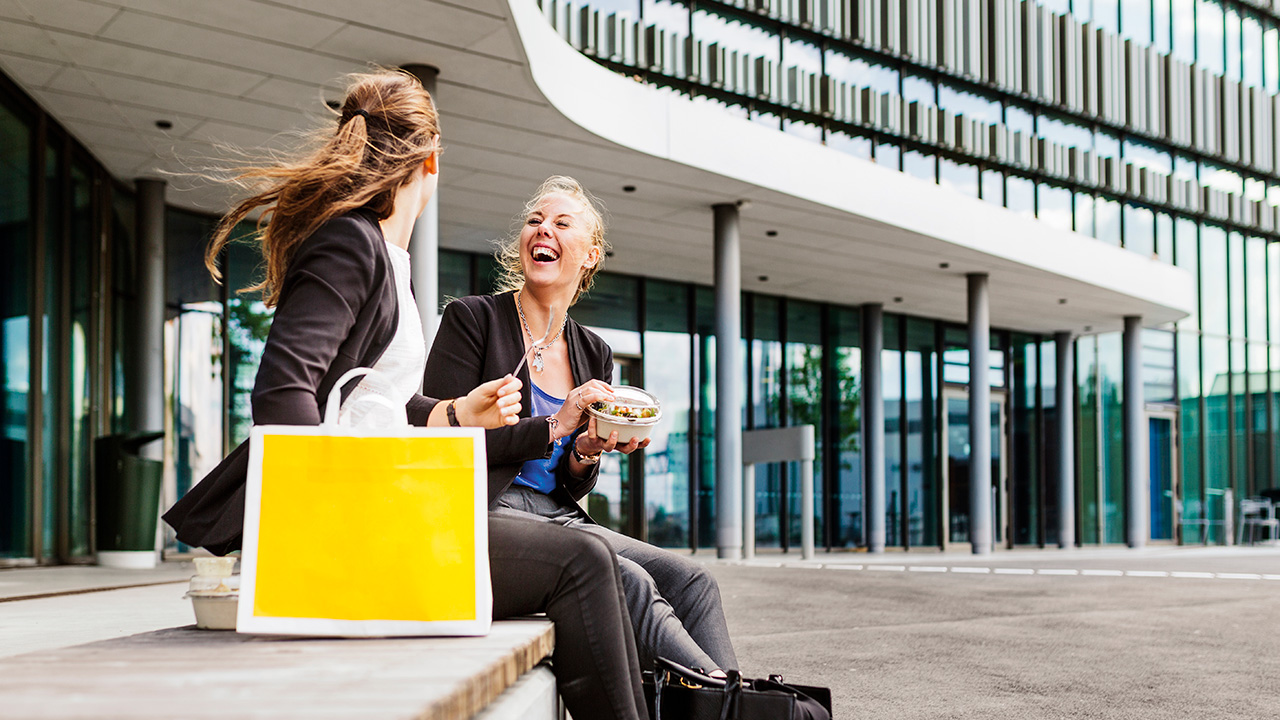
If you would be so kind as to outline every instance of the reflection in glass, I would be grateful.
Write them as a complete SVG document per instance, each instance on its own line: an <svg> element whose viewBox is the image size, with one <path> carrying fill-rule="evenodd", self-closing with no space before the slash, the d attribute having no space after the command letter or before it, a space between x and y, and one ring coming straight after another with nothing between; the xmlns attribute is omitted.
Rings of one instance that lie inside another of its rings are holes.
<svg viewBox="0 0 1280 720"><path fill-rule="evenodd" d="M1083 544L1096 544L1100 542L1099 527L1100 448L1099 439L1100 418L1099 413L1099 370L1097 362L1097 336L1083 336L1076 341L1076 356L1075 367L1079 382L1076 395L1078 405L1077 442L1078 454L1076 463L1078 482L1077 496L1079 500L1078 512L1079 541Z"/></svg>
<svg viewBox="0 0 1280 720"><path fill-rule="evenodd" d="M1251 13L1245 12L1243 19L1243 36L1242 77L1244 84L1254 87L1262 87L1263 79L1262 27L1258 18Z"/></svg>
<svg viewBox="0 0 1280 720"><path fill-rule="evenodd" d="M1280 91L1280 59L1277 54L1280 50L1280 33L1272 22L1268 20L1265 25L1262 44L1263 52L1263 84L1266 91L1273 95Z"/></svg>
<svg viewBox="0 0 1280 720"><path fill-rule="evenodd" d="M0 497L6 498L0 505L0 557L31 557L32 551L29 511L34 490L28 470L28 395L31 391L30 344L30 301L31 291L29 270L33 248L31 205L33 179L30 174L31 128L25 120L0 103L0 206L0 270L4 281L0 283Z"/></svg>
<svg viewBox="0 0 1280 720"><path fill-rule="evenodd" d="M1144 401L1148 403L1173 403L1175 396L1174 333L1161 330L1143 329L1141 333L1142 349L1142 376Z"/></svg>
<svg viewBox="0 0 1280 720"><path fill-rule="evenodd" d="M1200 236L1201 256L1201 307L1202 327L1205 332L1226 335L1228 331L1228 300L1227 285L1228 271L1227 248L1227 234L1221 227L1204 223L1201 228Z"/></svg>
<svg viewBox="0 0 1280 720"><path fill-rule="evenodd" d="M1202 383L1205 407L1204 437L1206 474L1204 478L1205 516L1211 523L1221 523L1223 519L1223 491L1230 486L1230 476L1229 395L1230 391L1229 374L1228 341L1224 338L1205 336L1202 341L1203 347ZM1221 524L1211 524L1210 529L1210 542L1222 542L1223 538Z"/></svg>
<svg viewBox="0 0 1280 720"><path fill-rule="evenodd" d="M1072 147L1087 151L1093 149L1093 132L1086 126L1064 117L1047 114L1043 114L1037 117L1038 134L1042 137L1053 141L1066 147Z"/></svg>
<svg viewBox="0 0 1280 720"><path fill-rule="evenodd" d="M1041 455L1040 430L1037 414L1042 393L1038 376L1040 344L1035 336L1014 334L1012 338L1012 412L1010 432L1012 441L1011 453L1013 462L1011 477L1012 495L1011 520L1012 540L1015 545L1040 544L1043 540L1040 533L1041 521ZM998 436L992 439L993 443L998 441Z"/></svg>
<svg viewBox="0 0 1280 720"><path fill-rule="evenodd" d="M835 354L834 367L837 373L834 426L834 435L838 464L835 471L837 475L831 505L833 533L829 543L834 547L853 547L865 544L863 532L864 522L862 509L863 487L861 433L861 380L862 358L860 346L861 317L857 310L835 307L832 311L832 331Z"/></svg>
<svg viewBox="0 0 1280 720"><path fill-rule="evenodd" d="M1153 211L1147 208L1126 203L1123 208L1124 216L1124 247L1147 258L1155 253L1155 228Z"/></svg>
<svg viewBox="0 0 1280 720"><path fill-rule="evenodd" d="M1119 0L1092 0L1093 8L1092 13L1093 23L1095 27L1119 34L1120 30L1119 15ZM1078 5L1083 3L1072 3Z"/></svg>
<svg viewBox="0 0 1280 720"><path fill-rule="evenodd" d="M781 304L777 298L755 295L751 299L752 334L749 348L750 384L748 396L752 400L748 410L750 418L749 427L755 429L782 426L782 400L783 348L780 340ZM779 547L782 541L781 537L783 476L781 463L757 464L755 471L755 522L756 542L758 547Z"/></svg>
<svg viewBox="0 0 1280 720"><path fill-rule="evenodd" d="M886 314L883 323L884 348L882 352L882 389L884 404L885 466L885 509L886 547L900 546L905 543L901 533L902 517L901 502L903 461L901 449L902 443L902 355L900 349L901 334L899 330L900 318Z"/></svg>
<svg viewBox="0 0 1280 720"><path fill-rule="evenodd" d="M867 159L872 159L872 143L870 139L833 130L826 135L826 143L828 147L850 155Z"/></svg>
<svg viewBox="0 0 1280 720"><path fill-rule="evenodd" d="M1094 202L1095 232L1097 238L1112 245L1120 246L1122 242L1121 233L1121 215L1120 204L1116 201L1103 197L1098 197Z"/></svg>
<svg viewBox="0 0 1280 720"><path fill-rule="evenodd" d="M714 291L710 287L700 286L695 288L696 331L695 340L697 347L697 423L698 473L697 501L698 533L697 544L702 547L716 547L715 522L715 481L716 475L715 452L716 374L715 311Z"/></svg>
<svg viewBox="0 0 1280 720"><path fill-rule="evenodd" d="M972 197L978 197L979 191L979 179L977 167L966 163L959 163L946 158L939 157L938 162L938 183L942 186Z"/></svg>
<svg viewBox="0 0 1280 720"><path fill-rule="evenodd" d="M1224 23L1223 10L1218 0L1198 0L1196 4L1193 33L1196 40L1196 62L1213 74L1223 75L1225 70Z"/></svg>
<svg viewBox="0 0 1280 720"><path fill-rule="evenodd" d="M1226 77L1238 82L1242 79L1241 72L1241 17L1235 7L1227 6L1225 15Z"/></svg>
<svg viewBox="0 0 1280 720"><path fill-rule="evenodd" d="M1191 333L1180 333L1177 338L1178 368L1180 456L1181 464L1181 500L1182 540L1183 544L1206 542L1203 525L1198 522L1204 520L1203 483L1202 463L1204 438L1202 428L1200 356L1200 340L1198 335Z"/></svg>
<svg viewBox="0 0 1280 720"><path fill-rule="evenodd" d="M705 45L718 43L727 48L754 57L761 57L773 61L776 67L780 59L780 40L778 36L752 25L733 19L728 19L716 13L700 9L695 11L692 19L693 37Z"/></svg>
<svg viewBox="0 0 1280 720"><path fill-rule="evenodd" d="M810 425L814 427L816 442L816 454L813 466L814 490L814 531L815 543L826 536L824 508L825 504L822 483L825 460L821 438L825 437L823 375L823 355L820 308L817 304L794 300L786 302L786 324L787 340L785 348L787 407L787 426ZM801 544L801 506L800 463L794 462L787 467L787 489L788 547L795 547Z"/></svg>
<svg viewBox="0 0 1280 720"><path fill-rule="evenodd" d="M932 155L928 155L915 151L907 151L903 156L902 167L904 172L931 183L936 181L936 158Z"/></svg>
<svg viewBox="0 0 1280 720"><path fill-rule="evenodd" d="M1075 231L1091 237L1096 237L1096 232L1094 212L1095 208L1094 196L1085 192L1076 192L1074 199L1074 213Z"/></svg>
<svg viewBox="0 0 1280 720"><path fill-rule="evenodd" d="M1189 64L1195 62L1196 42L1195 0L1172 0L1173 47L1172 52L1175 58Z"/></svg>
<svg viewBox="0 0 1280 720"><path fill-rule="evenodd" d="M981 174L981 196L983 200L994 205L1003 207L1005 199L1004 194L1004 178L1001 172L994 170L983 170Z"/></svg>
<svg viewBox="0 0 1280 720"><path fill-rule="evenodd" d="M1040 183L1037 187L1037 217L1052 227L1071 232L1073 219L1072 196L1070 189L1055 186L1044 183Z"/></svg>
<svg viewBox="0 0 1280 720"><path fill-rule="evenodd" d="M1245 333L1245 298L1244 239L1242 235L1236 232L1229 232L1228 237L1228 259L1229 275L1228 279L1229 301L1229 331L1231 335L1243 337Z"/></svg>
<svg viewBox="0 0 1280 720"><path fill-rule="evenodd" d="M1102 425L1100 454L1102 463L1101 503L1102 501L1104 543L1121 543L1125 541L1125 503L1124 462L1122 333L1106 333L1097 337L1099 385L1099 396Z"/></svg>
<svg viewBox="0 0 1280 720"><path fill-rule="evenodd" d="M60 331L59 320L63 304L61 300L63 258L67 255L62 246L64 205L61 177L62 142L53 140L45 150L44 167L44 235L44 307L41 321L43 350L41 371L42 417L42 477L38 480L42 499L42 516L39 520L42 554L45 559L54 560L57 552L55 535L58 521L57 502L59 463L57 452L59 427L62 409L57 403L59 394L53 390L63 382L55 373L59 372L57 359L65 356L68 343Z"/></svg>
<svg viewBox="0 0 1280 720"><path fill-rule="evenodd" d="M869 87L880 93L889 93L895 95L900 94L900 75L896 69L865 59L834 50L828 50L826 56L826 72L828 76L857 87Z"/></svg>
<svg viewBox="0 0 1280 720"><path fill-rule="evenodd" d="M643 452L645 509L648 541L661 547L689 547L690 509L690 440L692 343L687 329L689 293L684 285L648 279L645 284L646 311L646 330L644 334L644 388L661 399L663 406L663 421L652 430L650 446Z"/></svg>
<svg viewBox="0 0 1280 720"><path fill-rule="evenodd" d="M907 317L907 345L903 359L906 418L906 449L907 453L905 494L906 538L908 547L940 546L938 535L941 496L934 440L937 433L936 409L939 385L936 378L937 357L935 327L934 321Z"/></svg>
<svg viewBox="0 0 1280 720"><path fill-rule="evenodd" d="M1035 186L1032 180L1011 175L1006 177L1006 191L1005 196L1007 208L1013 211L1034 218Z"/></svg>
<svg viewBox="0 0 1280 720"><path fill-rule="evenodd" d="M1172 35L1171 0L1154 0L1153 5L1154 46L1157 52L1166 55L1170 54Z"/></svg>
<svg viewBox="0 0 1280 720"><path fill-rule="evenodd" d="M1244 237L1246 261L1246 286L1247 300L1245 308L1246 320L1246 334L1251 341L1266 341L1267 313L1266 241L1262 238L1254 237Z"/></svg>
<svg viewBox="0 0 1280 720"><path fill-rule="evenodd" d="M939 82L937 87L938 99L938 106L971 120L975 120L990 124L1001 123L1001 105L999 101L992 98L988 98L966 90L960 90L944 82Z"/></svg>
<svg viewBox="0 0 1280 720"><path fill-rule="evenodd" d="M894 170L900 170L900 149L895 143L880 143L875 146L874 159L876 163Z"/></svg>
<svg viewBox="0 0 1280 720"><path fill-rule="evenodd" d="M1158 212L1155 215L1155 252L1161 261L1172 264L1173 260L1173 218L1166 213Z"/></svg>

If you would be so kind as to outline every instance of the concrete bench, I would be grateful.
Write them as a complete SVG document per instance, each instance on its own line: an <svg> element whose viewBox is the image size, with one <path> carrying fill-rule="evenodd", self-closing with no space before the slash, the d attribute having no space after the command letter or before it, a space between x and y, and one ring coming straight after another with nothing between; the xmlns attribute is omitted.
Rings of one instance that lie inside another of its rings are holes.
<svg viewBox="0 0 1280 720"><path fill-rule="evenodd" d="M182 627L0 659L0 716L7 718L295 718L417 718L435 720L561 717L553 676L542 662L553 650L553 626L543 618L496 622L490 635L480 638L334 639L264 637Z"/></svg>

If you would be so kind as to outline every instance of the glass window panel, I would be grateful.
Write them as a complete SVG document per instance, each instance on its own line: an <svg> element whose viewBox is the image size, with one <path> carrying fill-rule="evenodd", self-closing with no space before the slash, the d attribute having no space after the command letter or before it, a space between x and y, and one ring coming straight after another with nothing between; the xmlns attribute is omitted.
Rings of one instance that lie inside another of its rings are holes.
<svg viewBox="0 0 1280 720"><path fill-rule="evenodd" d="M823 131L821 127L815 124L809 122L783 119L782 130L786 133L800 137L815 143L821 143L823 140Z"/></svg>
<svg viewBox="0 0 1280 720"><path fill-rule="evenodd" d="M716 547L715 496L716 483L715 442L716 384L715 303L713 288L700 286L695 289L697 361L697 450L698 454L697 479L697 545L704 547Z"/></svg>
<svg viewBox="0 0 1280 720"><path fill-rule="evenodd" d="M700 9L693 13L692 24L694 37L706 45L717 43L731 50L754 57L762 57L775 63L776 68L780 58L780 41L777 35L750 24L733 19L729 19L716 13Z"/></svg>
<svg viewBox="0 0 1280 720"><path fill-rule="evenodd" d="M1123 211L1124 215L1124 247L1143 256L1152 256L1155 251L1155 231L1154 214L1150 209L1125 203Z"/></svg>
<svg viewBox="0 0 1280 720"><path fill-rule="evenodd" d="M1255 87L1263 87L1262 25L1257 17L1251 13L1246 13L1243 18L1243 36L1242 77L1245 84Z"/></svg>
<svg viewBox="0 0 1280 720"><path fill-rule="evenodd" d="M1005 124L1010 132L1021 132L1029 134L1034 133L1035 124L1032 113L1022 108L1010 105L1006 105L1005 110Z"/></svg>
<svg viewBox="0 0 1280 720"><path fill-rule="evenodd" d="M64 408L55 404L59 394L52 391L61 381L55 374L70 342L62 336L58 322L63 304L61 300L63 258L67 255L62 246L65 202L61 180L62 142L59 138L49 140L45 149L44 168L45 245L44 254L44 316L41 322L44 351L41 372L41 386L43 419L42 426L42 476L39 480L43 500L40 524L42 553L45 559L54 560L56 556L57 503L50 500L58 498L58 429L61 416L66 414Z"/></svg>
<svg viewBox="0 0 1280 720"><path fill-rule="evenodd" d="M1099 542L1099 469L1100 465L1099 444L1099 372L1096 349L1097 343L1096 336L1085 336L1076 340L1076 358L1075 365L1078 381L1076 397L1078 405L1078 418L1076 438L1078 452L1076 466L1077 480L1079 542L1083 544L1095 544Z"/></svg>
<svg viewBox="0 0 1280 720"><path fill-rule="evenodd" d="M1242 235L1232 231L1228 236L1228 246L1229 272L1228 285L1230 296L1230 318L1229 331L1231 335L1242 337L1245 335L1245 306L1246 288L1244 266L1244 239Z"/></svg>
<svg viewBox="0 0 1280 720"><path fill-rule="evenodd" d="M647 325L644 335L644 387L663 399L664 421L654 428L649 446L643 453L645 511L649 542L660 547L688 547L691 518L690 507L690 426L692 393L693 345L688 329L689 287L676 283L651 280L645 282L645 318Z"/></svg>
<svg viewBox="0 0 1280 720"><path fill-rule="evenodd" d="M1170 153L1159 149L1149 144L1132 140L1124 140L1123 145L1123 156L1125 160L1137 166L1151 169L1167 175L1173 172L1173 163Z"/></svg>
<svg viewBox="0 0 1280 720"><path fill-rule="evenodd" d="M903 156L903 172L910 174L921 179L936 183L937 174L936 163L936 157L915 151L907 151Z"/></svg>
<svg viewBox="0 0 1280 720"><path fill-rule="evenodd" d="M940 81L938 85L938 106L969 119L992 124L1001 123L1001 105L998 100L982 96L965 90L961 90Z"/></svg>
<svg viewBox="0 0 1280 720"><path fill-rule="evenodd" d="M902 521L902 473L903 469L902 446L903 421L902 416L903 380L899 325L900 317L885 314L883 322L884 348L882 352L882 388L884 404L885 444L885 508L886 546L900 546L905 543L901 533Z"/></svg>
<svg viewBox="0 0 1280 720"><path fill-rule="evenodd" d="M1122 241L1121 234L1121 211L1119 202L1104 197L1100 197L1095 200L1094 210L1096 234L1097 238L1113 245L1120 246Z"/></svg>
<svg viewBox="0 0 1280 720"><path fill-rule="evenodd" d="M0 503L0 557L31 557L33 552L29 511L35 490L28 467L28 399L31 392L30 269L34 243L34 227L31 209L33 179L31 173L33 130L27 120L0 103L0 274L0 362L0 485L6 502Z"/></svg>
<svg viewBox="0 0 1280 720"><path fill-rule="evenodd" d="M908 74L903 76L901 93L905 103L918 102L926 106L935 106L935 87L932 81L922 77Z"/></svg>
<svg viewBox="0 0 1280 720"><path fill-rule="evenodd" d="M126 375L124 349L129 345L126 333L128 304L136 291L132 259L135 255L137 244L135 234L136 225L135 216L136 203L133 197L117 185L112 189L111 206L111 304L110 311L113 322L113 332L110 341L110 428L112 432L123 432L128 429L125 424Z"/></svg>
<svg viewBox="0 0 1280 720"><path fill-rule="evenodd" d="M1121 157L1121 142L1117 137L1107 132L1101 131L1097 131L1094 135L1094 145L1096 153L1100 157L1110 157L1117 158Z"/></svg>
<svg viewBox="0 0 1280 720"><path fill-rule="evenodd" d="M1015 545L1026 545L1041 542L1040 532L1041 482L1040 474L1041 446L1037 413L1040 391L1038 374L1040 344L1034 336L1015 334L1012 338L1012 413L1010 425L1012 465L1011 472L1013 505L1011 515L1012 540Z"/></svg>
<svg viewBox="0 0 1280 720"><path fill-rule="evenodd" d="M1101 456L1103 469L1101 494L1103 514L1103 543L1122 543L1125 539L1125 526L1124 459L1122 333L1107 333L1098 336L1098 360L1102 425L1102 441Z"/></svg>
<svg viewBox="0 0 1280 720"><path fill-rule="evenodd" d="M1006 206L1011 210L1025 215L1029 217L1034 217L1035 186L1032 180L1011 175L1006 177Z"/></svg>
<svg viewBox="0 0 1280 720"><path fill-rule="evenodd" d="M1039 377L1037 389L1038 401L1042 409L1042 427L1040 436L1043 440L1040 452L1044 454L1046 467L1055 462L1056 454L1062 451L1051 439L1058 437L1058 425L1062 416L1056 402L1056 387L1058 380L1056 373L1057 353L1056 342L1049 340L1040 343L1039 358ZM1056 472L1049 468L1045 473L1043 501L1045 534L1044 543L1052 545L1060 542L1058 527L1060 509L1058 502L1060 480ZM1074 482L1069 478L1068 483Z"/></svg>
<svg viewBox="0 0 1280 720"><path fill-rule="evenodd" d="M591 0L591 8L600 10L603 14L616 13L635 19L640 18L640 0Z"/></svg>
<svg viewBox="0 0 1280 720"><path fill-rule="evenodd" d="M880 93L890 93L897 96L900 92L900 75L896 69L873 61L834 50L828 50L826 56L826 72L831 77L858 87L869 87Z"/></svg>
<svg viewBox="0 0 1280 720"><path fill-rule="evenodd" d="M1246 343L1242 340L1230 340L1230 376L1232 399L1232 417L1231 440L1233 452L1233 472L1232 484L1237 498L1250 496L1251 475L1249 471L1248 424L1247 358Z"/></svg>
<svg viewBox="0 0 1280 720"><path fill-rule="evenodd" d="M1095 27L1106 30L1112 33L1119 34L1119 0L1093 0L1092 16Z"/></svg>
<svg viewBox="0 0 1280 720"><path fill-rule="evenodd" d="M837 478L832 506L832 523L836 525L831 542L834 547L853 547L864 544L862 451L861 446L861 376L862 364L860 344L861 319L859 310L837 307L832 313L833 336L835 348L835 367L838 374L835 425L834 434L838 456Z"/></svg>
<svg viewBox="0 0 1280 720"><path fill-rule="evenodd" d="M1171 51L1172 31L1171 0L1153 0L1153 37L1154 46L1158 53L1168 55Z"/></svg>
<svg viewBox="0 0 1280 720"><path fill-rule="evenodd" d="M1197 42L1196 57L1197 64L1218 75L1223 75L1225 70L1224 17L1222 7L1217 0L1197 0L1193 31Z"/></svg>
<svg viewBox="0 0 1280 720"><path fill-rule="evenodd" d="M674 32L682 36L688 36L690 24L689 9L686 3L670 0L643 0L642 15L645 25L654 25L668 31ZM590 5L594 10L599 6L592 0Z"/></svg>
<svg viewBox="0 0 1280 720"><path fill-rule="evenodd" d="M229 400L230 441L234 446L247 439L252 423L251 393L255 382L260 358L265 347L274 311L261 302L261 292L239 293L234 290L256 284L259 275L261 256L248 244L232 243L227 246L225 263L227 283L229 289L227 333L231 344L231 355L227 364L231 377L231 396ZM243 237L251 231L250 224L246 223L237 228L235 235Z"/></svg>
<svg viewBox="0 0 1280 720"><path fill-rule="evenodd" d="M1183 535L1183 544L1204 542L1203 526L1184 521L1204 519L1203 480L1201 466L1203 439L1203 425L1201 408L1200 341L1199 335L1181 332L1178 336L1178 372L1181 470Z"/></svg>
<svg viewBox="0 0 1280 720"><path fill-rule="evenodd" d="M1004 177L1001 172L994 170L983 170L981 174L981 196L983 200L994 205L1004 207Z"/></svg>
<svg viewBox="0 0 1280 720"><path fill-rule="evenodd" d="M1268 308L1269 328L1268 341L1274 344L1280 344L1280 243L1271 242L1266 245L1268 288Z"/></svg>
<svg viewBox="0 0 1280 720"><path fill-rule="evenodd" d="M637 278L609 273L600 273L596 278L593 288L579 300L572 310L572 317L578 322L592 327L636 332L640 331L639 318L639 283ZM627 354L639 353L638 342L632 342L631 346L636 348ZM615 352L619 352L619 346L613 345Z"/></svg>
<svg viewBox="0 0 1280 720"><path fill-rule="evenodd" d="M1173 263L1173 219L1169 214L1157 212L1155 216L1155 251L1159 259L1167 263Z"/></svg>
<svg viewBox="0 0 1280 720"><path fill-rule="evenodd" d="M471 294L471 254L462 252L441 249L438 254L438 281L440 308L453 299L464 297Z"/></svg>
<svg viewBox="0 0 1280 720"><path fill-rule="evenodd" d="M868 138L849 134L841 131L829 131L826 137L826 146L847 154L871 160L872 154L872 142Z"/></svg>
<svg viewBox="0 0 1280 720"><path fill-rule="evenodd" d="M1272 20L1265 20L1262 43L1264 86L1268 93L1275 94L1280 91L1280 52L1280 34Z"/></svg>
<svg viewBox="0 0 1280 720"><path fill-rule="evenodd" d="M942 186L972 197L978 197L979 191L979 176L977 167L966 163L960 163L942 157L938 159L938 182Z"/></svg>
<svg viewBox="0 0 1280 720"><path fill-rule="evenodd" d="M937 363L935 327L932 321L909 318L907 322L907 346L904 357L906 424L905 428L907 452L905 498L906 536L909 547L940 546L937 531L940 520L941 488L934 442L937 431L936 407L938 392L935 370Z"/></svg>
<svg viewBox="0 0 1280 720"><path fill-rule="evenodd" d="M819 47L810 43L784 37L782 45L782 66L787 67L797 67L812 73L820 75L823 71L823 54Z"/></svg>
<svg viewBox="0 0 1280 720"><path fill-rule="evenodd" d="M874 161L889 168L896 170L900 170L901 159L899 147L893 143L880 143L875 146Z"/></svg>
<svg viewBox="0 0 1280 720"><path fill-rule="evenodd" d="M1198 272L1199 266L1199 252L1198 225L1192 220L1185 218L1179 218L1175 224L1175 241L1176 247L1175 264L1189 272L1196 287L1197 299L1189 317L1178 321L1178 327L1182 330L1199 330L1199 315L1200 297Z"/></svg>
<svg viewBox="0 0 1280 720"><path fill-rule="evenodd" d="M782 421L783 345L781 341L781 303L777 298L755 295L752 299L750 358L750 415L752 428L781 427ZM774 463L757 466L755 475L756 541L758 547L779 547L781 542L782 465Z"/></svg>
<svg viewBox="0 0 1280 720"><path fill-rule="evenodd" d="M1037 218L1053 227L1068 231L1072 230L1073 220L1072 195L1069 189L1041 183L1037 188Z"/></svg>
<svg viewBox="0 0 1280 720"><path fill-rule="evenodd" d="M1095 207L1094 196L1085 192L1076 192L1074 200L1074 213L1075 231L1096 238L1096 230L1094 213Z"/></svg>
<svg viewBox="0 0 1280 720"><path fill-rule="evenodd" d="M1083 150L1092 150L1094 145L1094 134L1088 127L1063 117L1043 114L1037 118L1038 135L1067 147L1074 147Z"/></svg>
<svg viewBox="0 0 1280 720"><path fill-rule="evenodd" d="M1071 0L1043 0L1039 3L1053 13L1064 15L1070 12Z"/></svg>
<svg viewBox="0 0 1280 720"><path fill-rule="evenodd" d="M1239 195L1244 195L1244 182L1240 174L1234 170L1209 163L1203 163L1201 167L1200 179L1202 184L1227 192Z"/></svg>
<svg viewBox="0 0 1280 720"><path fill-rule="evenodd" d="M1229 444L1230 440L1228 411L1229 383L1228 343L1227 339L1206 336L1202 339L1203 345L1202 385L1205 404L1205 467L1213 469L1204 476L1205 492L1205 515L1212 522L1221 522L1223 518L1222 505L1224 488L1228 487L1230 473L1222 470L1230 468ZM1220 542L1222 538L1221 525L1211 529L1211 542Z"/></svg>
<svg viewBox="0 0 1280 720"><path fill-rule="evenodd" d="M1245 309L1246 319L1246 334L1250 340L1266 342L1267 316L1266 272L1266 240L1258 237L1245 237L1246 269L1246 284L1247 300Z"/></svg>
<svg viewBox="0 0 1280 720"><path fill-rule="evenodd" d="M1150 403L1170 403L1174 401L1175 389L1174 337L1172 332L1148 329L1143 329L1141 333L1143 370L1142 375L1144 401Z"/></svg>
<svg viewBox="0 0 1280 720"><path fill-rule="evenodd" d="M1120 14L1121 12L1120 24L1122 36L1133 39L1145 44L1152 44L1152 13L1151 0L1121 0Z"/></svg>
<svg viewBox="0 0 1280 720"><path fill-rule="evenodd" d="M1195 0L1172 0L1173 46L1172 50L1174 57L1188 64L1195 62L1196 48Z"/></svg>
<svg viewBox="0 0 1280 720"><path fill-rule="evenodd" d="M1227 234L1221 227L1204 224L1200 233L1201 255L1200 275L1202 328L1206 332L1224 335L1228 334L1227 293L1228 266L1227 261Z"/></svg>
<svg viewBox="0 0 1280 720"><path fill-rule="evenodd" d="M1241 69L1242 35L1241 17L1237 9L1229 6L1226 11L1225 16L1226 75L1230 79L1238 81L1242 80Z"/></svg>
<svg viewBox="0 0 1280 720"><path fill-rule="evenodd" d="M817 439L826 437L825 424L823 380L824 359L821 332L821 310L817 304L793 300L788 300L786 310L787 341L785 350L787 390L787 425L813 425ZM787 508L789 545L794 547L801 544L801 504L800 463L790 463L788 469ZM815 538L826 537L823 486L824 444L819 441L816 445L816 455L813 467L814 486Z"/></svg>

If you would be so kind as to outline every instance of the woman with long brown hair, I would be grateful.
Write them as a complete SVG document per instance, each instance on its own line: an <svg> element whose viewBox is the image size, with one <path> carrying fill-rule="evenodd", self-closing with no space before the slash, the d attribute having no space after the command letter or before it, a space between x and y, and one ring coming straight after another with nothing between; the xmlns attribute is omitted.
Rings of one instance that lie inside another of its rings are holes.
<svg viewBox="0 0 1280 720"><path fill-rule="evenodd" d="M254 423L318 425L322 406L339 377L354 367L371 367L381 372L342 389L344 420L358 424L363 418L352 397L368 392L404 404L410 422L420 425L469 425L496 428L517 422L521 383L508 375L474 385L446 403L417 394L426 360L425 344L409 285L409 243L412 227L436 189L441 146L438 113L425 89L408 73L386 71L352 77L335 129L321 132L316 150L301 160L246 169L238 177L256 190L221 220L206 260L217 278L216 261L237 223L260 210L258 238L267 269L261 288L275 314L252 394ZM555 623L554 667L565 702L575 717L632 719L644 716L637 655L629 627L616 558L604 542L573 530L512 518L490 517L488 528L495 619L544 611ZM237 449L164 515L183 542L223 554L239 547L243 521L247 444Z"/></svg>

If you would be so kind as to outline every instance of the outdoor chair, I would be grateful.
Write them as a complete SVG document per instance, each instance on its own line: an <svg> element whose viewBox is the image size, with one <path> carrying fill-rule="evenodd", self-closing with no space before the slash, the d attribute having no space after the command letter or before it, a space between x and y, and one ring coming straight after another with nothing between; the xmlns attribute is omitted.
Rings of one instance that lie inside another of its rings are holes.
<svg viewBox="0 0 1280 720"><path fill-rule="evenodd" d="M1280 539L1280 519L1277 518L1275 505L1265 498L1245 498L1240 501L1240 521L1237 532L1237 544L1243 544L1247 531L1249 544L1253 544L1259 540L1259 531L1265 532L1264 538L1272 541Z"/></svg>

